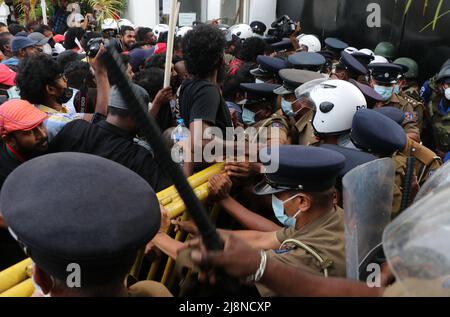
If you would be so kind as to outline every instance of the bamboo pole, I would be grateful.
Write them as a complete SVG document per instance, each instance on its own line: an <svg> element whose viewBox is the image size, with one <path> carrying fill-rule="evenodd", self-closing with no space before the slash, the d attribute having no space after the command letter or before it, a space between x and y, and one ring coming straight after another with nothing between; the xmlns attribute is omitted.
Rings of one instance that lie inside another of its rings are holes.
<svg viewBox="0 0 450 317"><path fill-rule="evenodd" d="M164 88L170 87L171 70L172 66L173 50L175 30L180 4L177 0L171 0L170 12L169 21L169 28L167 42L166 60L165 67Z"/></svg>

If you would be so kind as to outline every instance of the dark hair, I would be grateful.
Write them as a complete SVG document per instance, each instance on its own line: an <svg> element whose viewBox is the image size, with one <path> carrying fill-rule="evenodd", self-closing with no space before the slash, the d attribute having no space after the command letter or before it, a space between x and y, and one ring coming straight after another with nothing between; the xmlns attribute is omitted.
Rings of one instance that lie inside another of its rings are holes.
<svg viewBox="0 0 450 317"><path fill-rule="evenodd" d="M211 75L218 67L223 57L226 41L223 33L219 29L209 25L198 25L192 30L188 32L183 39L183 51L187 69L190 74L196 77L205 78Z"/></svg>
<svg viewBox="0 0 450 317"><path fill-rule="evenodd" d="M256 61L257 56L260 55L264 55L266 49L266 45L265 41L260 38L256 37L250 37L245 40L239 49L238 54L239 58L245 62L252 62Z"/></svg>
<svg viewBox="0 0 450 317"><path fill-rule="evenodd" d="M68 81L68 86L80 90L83 88L84 84L88 82L91 83L93 82L93 76L90 70L90 66L88 63L77 60L69 63L64 67L64 73Z"/></svg>
<svg viewBox="0 0 450 317"><path fill-rule="evenodd" d="M151 28L145 27L140 27L137 32L136 35L136 41L140 43L145 42L146 38L146 36L149 32L153 32Z"/></svg>
<svg viewBox="0 0 450 317"><path fill-rule="evenodd" d="M52 31L52 28L50 26L46 25L40 25L35 31L40 33L43 34L44 34L45 31Z"/></svg>
<svg viewBox="0 0 450 317"><path fill-rule="evenodd" d="M10 23L8 27L10 33L14 36L18 33L22 31L26 31L24 26L20 25L16 23Z"/></svg>
<svg viewBox="0 0 450 317"><path fill-rule="evenodd" d="M145 69L150 68L156 67L157 68L165 69L165 65L166 57L164 54L154 54L145 61Z"/></svg>
<svg viewBox="0 0 450 317"><path fill-rule="evenodd" d="M80 41L82 46L85 51L87 50L87 44L89 41L90 40L94 38L101 38L103 37L101 33L95 32L85 32Z"/></svg>
<svg viewBox="0 0 450 317"><path fill-rule="evenodd" d="M7 25L5 23L1 22L0 23L0 27L7 27Z"/></svg>
<svg viewBox="0 0 450 317"><path fill-rule="evenodd" d="M62 72L57 63L51 56L44 54L38 54L32 56L24 61L17 74L16 79L17 86L20 90L22 99L26 100L34 104L44 104L46 95L45 88L47 84L52 84L55 80Z"/></svg>
<svg viewBox="0 0 450 317"><path fill-rule="evenodd" d="M2 32L4 33L0 33L0 49L2 53L5 53L5 47L6 45L10 45L12 40L12 35L8 32Z"/></svg>
<svg viewBox="0 0 450 317"><path fill-rule="evenodd" d="M36 31L38 27L40 27L41 24L37 21L31 21L26 24L25 28L27 32L34 32Z"/></svg>
<svg viewBox="0 0 450 317"><path fill-rule="evenodd" d="M148 68L143 70L135 75L133 81L138 85L144 88L150 96L150 100L153 101L157 94L159 90L163 89L164 79L164 70L156 67L151 67L153 68Z"/></svg>
<svg viewBox="0 0 450 317"><path fill-rule="evenodd" d="M229 101L234 102L236 95L238 92L242 92L240 85L242 82L237 76L233 76L231 77L227 77L224 82L223 84L222 91L223 96L226 101Z"/></svg>
<svg viewBox="0 0 450 317"><path fill-rule="evenodd" d="M122 27L121 25L120 31L120 35L124 36L125 35L127 31L133 31L134 33L135 29L133 27L125 25L123 25Z"/></svg>
<svg viewBox="0 0 450 317"><path fill-rule="evenodd" d="M69 28L66 33L64 39L64 46L66 50L77 48L78 46L75 41L75 39L78 39L81 44L81 40L85 32L81 27L72 27L74 28Z"/></svg>

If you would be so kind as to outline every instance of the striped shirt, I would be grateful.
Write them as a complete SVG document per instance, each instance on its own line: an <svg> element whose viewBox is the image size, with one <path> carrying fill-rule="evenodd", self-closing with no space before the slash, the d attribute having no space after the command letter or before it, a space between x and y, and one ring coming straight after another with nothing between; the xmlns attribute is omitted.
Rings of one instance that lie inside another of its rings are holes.
<svg viewBox="0 0 450 317"><path fill-rule="evenodd" d="M63 104L61 112L43 105L38 105L37 108L42 111L48 114L48 118L43 122L46 127L48 132L48 140L51 141L61 130L66 124L74 120L79 119L83 119L84 114L75 112L74 109L70 109Z"/></svg>

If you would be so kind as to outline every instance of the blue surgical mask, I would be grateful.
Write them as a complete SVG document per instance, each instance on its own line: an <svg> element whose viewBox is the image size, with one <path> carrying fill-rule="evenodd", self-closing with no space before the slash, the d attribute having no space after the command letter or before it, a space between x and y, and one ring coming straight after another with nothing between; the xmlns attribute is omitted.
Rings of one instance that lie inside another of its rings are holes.
<svg viewBox="0 0 450 317"><path fill-rule="evenodd" d="M279 199L274 195L272 195L272 207L274 211L274 213L279 222L283 224L286 227L295 227L296 223L296 219L301 212L301 210L298 211L293 217L289 217L285 214L284 209L284 204L298 196L299 194L293 196L285 201L282 201Z"/></svg>
<svg viewBox="0 0 450 317"><path fill-rule="evenodd" d="M388 87L376 85L375 84L374 89L381 97L382 97L383 101L387 101L392 97L394 90L394 88L392 87Z"/></svg>
<svg viewBox="0 0 450 317"><path fill-rule="evenodd" d="M256 113L255 113L247 108L244 107L242 114L242 118L245 125L249 126L255 124L256 120L255 119Z"/></svg>
<svg viewBox="0 0 450 317"><path fill-rule="evenodd" d="M293 103L289 102L283 98L282 98L281 102L281 106L283 111L285 115L289 116L289 117L294 115L292 104Z"/></svg>
<svg viewBox="0 0 450 317"><path fill-rule="evenodd" d="M397 83L394 87L394 93L398 95L400 92L400 88L398 84Z"/></svg>

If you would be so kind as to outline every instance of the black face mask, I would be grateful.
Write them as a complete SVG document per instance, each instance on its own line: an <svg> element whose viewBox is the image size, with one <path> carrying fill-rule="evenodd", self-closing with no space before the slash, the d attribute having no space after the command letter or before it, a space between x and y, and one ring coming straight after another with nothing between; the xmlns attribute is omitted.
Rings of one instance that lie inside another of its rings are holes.
<svg viewBox="0 0 450 317"><path fill-rule="evenodd" d="M64 88L61 96L57 97L57 102L62 105L63 104L67 103L73 96L73 90L69 88Z"/></svg>

